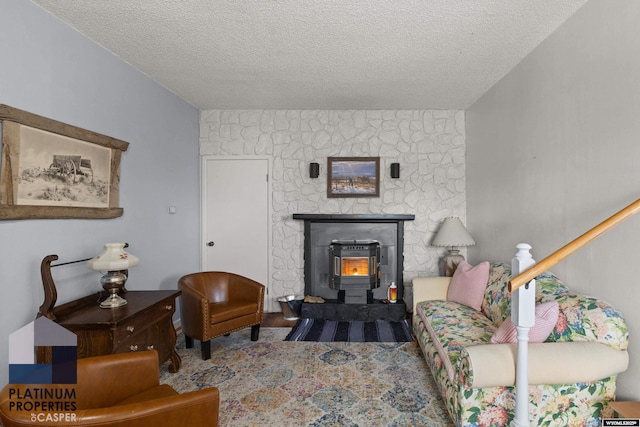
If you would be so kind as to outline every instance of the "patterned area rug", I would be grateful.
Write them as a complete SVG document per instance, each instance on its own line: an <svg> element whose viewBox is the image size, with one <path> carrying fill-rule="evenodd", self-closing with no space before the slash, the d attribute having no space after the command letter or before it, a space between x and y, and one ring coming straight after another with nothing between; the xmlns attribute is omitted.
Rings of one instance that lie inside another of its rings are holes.
<svg viewBox="0 0 640 427"><path fill-rule="evenodd" d="M289 341L341 342L412 342L413 340L410 327L407 320L399 321L387 321L383 320L367 321L340 321L304 318L299 320L284 340Z"/></svg>
<svg viewBox="0 0 640 427"><path fill-rule="evenodd" d="M213 386L220 390L220 426L242 427L247 426L342 426L359 427L390 426L415 426L448 427L452 425L420 349L413 343L284 342L289 328L261 328L259 342L250 342L250 328L211 341L212 358L207 361L202 361L198 343L191 349L185 349L183 334L179 335L177 346L182 360L182 367L177 374L168 373L166 366L161 367L161 383L169 384L181 393Z"/></svg>

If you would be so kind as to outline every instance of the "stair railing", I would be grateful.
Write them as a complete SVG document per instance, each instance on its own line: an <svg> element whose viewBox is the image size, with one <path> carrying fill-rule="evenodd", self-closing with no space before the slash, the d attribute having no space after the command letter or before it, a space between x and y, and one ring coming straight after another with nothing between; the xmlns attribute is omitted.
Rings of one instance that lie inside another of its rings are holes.
<svg viewBox="0 0 640 427"><path fill-rule="evenodd" d="M509 283L509 291L514 291L542 273L546 271L564 259L596 238L605 233L623 221L634 215L640 211L640 198L634 202L582 235L545 258L533 266L512 279Z"/></svg>
<svg viewBox="0 0 640 427"><path fill-rule="evenodd" d="M519 250L512 262L512 273L517 275L510 280L508 287L510 292L519 291L512 295L512 308L511 317L517 331L516 401L515 425L519 427L529 427L528 366L528 338L529 332L535 321L535 278L590 242L640 211L640 198L591 229L582 235L537 263L531 257L528 253L529 245L521 244L517 246Z"/></svg>

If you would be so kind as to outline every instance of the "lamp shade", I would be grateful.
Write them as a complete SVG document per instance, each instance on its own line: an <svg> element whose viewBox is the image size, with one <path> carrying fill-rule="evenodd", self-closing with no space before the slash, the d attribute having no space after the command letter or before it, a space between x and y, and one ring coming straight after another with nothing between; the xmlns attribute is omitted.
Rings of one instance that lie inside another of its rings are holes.
<svg viewBox="0 0 640 427"><path fill-rule="evenodd" d="M140 259L124 251L125 243L107 243L105 246L105 250L99 255L87 261L89 268L94 270L106 272L111 271L127 270L129 268L138 265Z"/></svg>
<svg viewBox="0 0 640 427"><path fill-rule="evenodd" d="M455 247L475 245L475 241L466 229L458 217L449 217L444 220L432 242L432 246Z"/></svg>

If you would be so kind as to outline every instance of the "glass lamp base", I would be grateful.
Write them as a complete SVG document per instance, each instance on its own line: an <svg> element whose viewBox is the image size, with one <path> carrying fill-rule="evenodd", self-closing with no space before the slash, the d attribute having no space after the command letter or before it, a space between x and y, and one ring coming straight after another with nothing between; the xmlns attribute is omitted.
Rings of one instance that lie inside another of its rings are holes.
<svg viewBox="0 0 640 427"><path fill-rule="evenodd" d="M459 254L459 250L455 249L450 249L448 253L443 257L444 273L445 277L452 277L459 264L465 258Z"/></svg>

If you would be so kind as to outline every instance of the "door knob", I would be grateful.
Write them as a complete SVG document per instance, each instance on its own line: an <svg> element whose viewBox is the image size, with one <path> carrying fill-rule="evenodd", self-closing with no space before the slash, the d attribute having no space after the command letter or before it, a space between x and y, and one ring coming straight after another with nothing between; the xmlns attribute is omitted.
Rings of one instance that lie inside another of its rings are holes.
<svg viewBox="0 0 640 427"><path fill-rule="evenodd" d="M213 247L215 244L213 241L209 241L207 244L207 246Z"/></svg>

